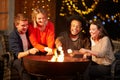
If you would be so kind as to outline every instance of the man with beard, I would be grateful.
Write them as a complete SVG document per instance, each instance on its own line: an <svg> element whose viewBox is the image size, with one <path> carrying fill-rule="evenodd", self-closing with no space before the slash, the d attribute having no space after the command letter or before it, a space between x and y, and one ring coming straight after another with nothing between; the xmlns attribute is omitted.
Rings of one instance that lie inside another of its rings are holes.
<svg viewBox="0 0 120 80"><path fill-rule="evenodd" d="M60 34L56 39L55 44L58 49L60 48L58 47L62 47L63 50L65 55L68 53L80 54L78 53L80 53L80 49L83 48L90 49L90 41L88 37L86 36L84 30L83 32L83 27L86 27L83 25L84 21L83 18L77 15L73 15L69 17L68 21L68 25L66 26L70 26L69 27L68 31L65 31L61 33Z"/></svg>

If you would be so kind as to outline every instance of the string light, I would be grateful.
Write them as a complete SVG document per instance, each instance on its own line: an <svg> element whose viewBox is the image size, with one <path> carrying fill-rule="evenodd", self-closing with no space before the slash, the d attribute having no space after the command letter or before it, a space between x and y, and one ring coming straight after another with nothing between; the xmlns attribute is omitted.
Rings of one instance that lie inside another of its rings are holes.
<svg viewBox="0 0 120 80"><path fill-rule="evenodd" d="M118 3L118 0L113 0L113 2Z"/></svg>
<svg viewBox="0 0 120 80"><path fill-rule="evenodd" d="M24 3L23 13L25 14L31 14L31 12L35 9L33 8L40 7L45 8L47 10L48 14L48 19L50 19L51 15L50 10L51 12L50 8L51 9L49 5L51 5L50 2L51 4L51 0L32 0L30 3L29 0L25 0ZM29 3L28 4L28 2L29 2ZM30 13L28 13L28 12L29 12Z"/></svg>
<svg viewBox="0 0 120 80"><path fill-rule="evenodd" d="M119 15L120 17L120 13L115 13L117 14L111 15L105 14L105 16L102 16L100 13L96 15L98 16L98 17L103 20L107 20L108 22L116 20L117 19L119 19L120 21ZM115 22L116 22L117 21L115 21Z"/></svg>
<svg viewBox="0 0 120 80"><path fill-rule="evenodd" d="M85 16L91 13L95 10L97 5L98 5L100 1L98 0L93 0L93 2L91 6L89 8L87 5L85 1L86 0L81 0L82 6L83 6L85 10L80 9L79 6L79 0L62 0L62 4L60 12L59 16L60 15L61 16L65 16L69 14L74 14L72 13L76 12L81 15L84 16ZM120 23L120 16L119 18L120 14L120 13L116 13L112 15L108 15L108 14L103 15L100 13L96 13L98 14L93 16L93 17L95 21L98 17L99 18L104 21L107 20L108 22L112 21L116 22L115 23L119 21ZM118 4L119 1L117 0L113 0L114 3Z"/></svg>
<svg viewBox="0 0 120 80"><path fill-rule="evenodd" d="M59 15L61 16L65 16L69 14L74 14L72 13L76 12L83 16L89 15L90 13L94 12L94 9L95 11L97 5L99 4L100 0L93 0L93 2L91 2L91 6L90 4L88 8L87 1L89 0L62 0L62 4ZM48 13L48 19L52 18L51 17L51 15L50 11L52 11L50 7L51 3L52 0L32 0L30 3L29 0L25 0L24 3L23 13L26 14L31 14L30 10L31 11L36 7L41 7L46 9ZM109 22L112 21L116 22L120 22L120 13L116 13L112 15L107 14L103 15L100 13L98 13L92 17L95 19L99 18L103 20L103 21L106 20ZM84 10L82 9L80 9L79 4L80 2L84 8ZM119 0L113 0L114 3L118 4Z"/></svg>
<svg viewBox="0 0 120 80"><path fill-rule="evenodd" d="M84 15L88 14L94 11L96 7L99 2L99 0L94 0L94 2L91 6L90 8L86 5L85 0L82 0L82 4L85 8L87 10L82 10L78 8L78 4L79 6L78 1L73 2L75 1L73 0L74 1L70 0L63 0L62 2L62 6L60 12L61 10L60 14L61 16L65 16L66 14L67 13L63 13L65 8L63 7L67 7L67 8L70 14L71 13L74 11L78 12L79 14Z"/></svg>
<svg viewBox="0 0 120 80"><path fill-rule="evenodd" d="M24 12L22 13L26 14L27 10L27 5L26 7L27 1L28 0L25 0L24 5Z"/></svg>

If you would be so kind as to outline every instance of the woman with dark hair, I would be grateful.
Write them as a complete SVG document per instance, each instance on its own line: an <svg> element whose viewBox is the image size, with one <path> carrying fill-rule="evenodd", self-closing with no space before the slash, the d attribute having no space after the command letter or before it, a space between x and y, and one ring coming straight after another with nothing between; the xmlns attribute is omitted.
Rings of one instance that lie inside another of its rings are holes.
<svg viewBox="0 0 120 80"><path fill-rule="evenodd" d="M66 31L60 33L60 34L56 39L55 44L57 48L62 47L65 54L74 52L74 51L78 53L80 52L78 51L82 48L90 49L90 42L89 38L85 35L85 32L83 32L83 28L86 26L83 26L83 20L84 22L83 18L77 15L73 15L71 16L70 16L68 20L67 27L68 27L70 28Z"/></svg>
<svg viewBox="0 0 120 80"><path fill-rule="evenodd" d="M95 77L99 77L103 75L109 74L110 72L110 66L115 59L113 51L114 50L113 45L110 38L109 38L107 33L102 24L98 19L97 21L93 21L90 25L90 30L89 30L91 37L90 36L91 44L91 50L89 50L81 48L80 51L82 53L85 55L89 55L90 56L91 54L92 58L92 62L91 65L89 69L89 72L91 80L94 80Z"/></svg>

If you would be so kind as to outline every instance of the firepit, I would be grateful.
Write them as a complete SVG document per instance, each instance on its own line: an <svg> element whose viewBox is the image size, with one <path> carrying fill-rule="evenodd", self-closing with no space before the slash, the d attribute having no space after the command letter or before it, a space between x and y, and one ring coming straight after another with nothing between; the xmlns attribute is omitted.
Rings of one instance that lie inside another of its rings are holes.
<svg viewBox="0 0 120 80"><path fill-rule="evenodd" d="M43 75L50 76L66 76L64 75L68 76L72 76L78 74L76 73L83 74L89 64L90 61L86 59L73 57L69 56L64 56L64 60L65 61L61 62L53 61L55 62L51 61L51 60L53 56L46 56L34 55L30 55L23 58L23 60L24 66L27 72L33 75L39 76Z"/></svg>

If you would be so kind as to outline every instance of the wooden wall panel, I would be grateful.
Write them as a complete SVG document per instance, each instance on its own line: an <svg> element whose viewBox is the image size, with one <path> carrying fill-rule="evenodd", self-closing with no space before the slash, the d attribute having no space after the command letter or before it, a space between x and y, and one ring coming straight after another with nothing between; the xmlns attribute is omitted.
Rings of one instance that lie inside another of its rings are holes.
<svg viewBox="0 0 120 80"><path fill-rule="evenodd" d="M0 30L2 31L7 29L8 25L8 0L2 0L0 3L1 7L0 8Z"/></svg>

